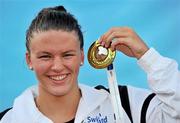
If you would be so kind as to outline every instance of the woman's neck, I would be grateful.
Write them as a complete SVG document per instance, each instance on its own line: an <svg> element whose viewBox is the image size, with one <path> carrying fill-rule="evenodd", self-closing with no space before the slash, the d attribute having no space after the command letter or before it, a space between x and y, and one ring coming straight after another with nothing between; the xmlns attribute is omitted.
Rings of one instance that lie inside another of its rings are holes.
<svg viewBox="0 0 180 123"><path fill-rule="evenodd" d="M74 118L75 118L76 113L81 96L81 93L78 87L74 88L67 94L62 96L56 96L49 94L48 94L40 89L39 90L39 94L36 99L36 104L38 108L40 111L41 112L55 123L58 122L58 123L63 122L69 121L70 120Z"/></svg>

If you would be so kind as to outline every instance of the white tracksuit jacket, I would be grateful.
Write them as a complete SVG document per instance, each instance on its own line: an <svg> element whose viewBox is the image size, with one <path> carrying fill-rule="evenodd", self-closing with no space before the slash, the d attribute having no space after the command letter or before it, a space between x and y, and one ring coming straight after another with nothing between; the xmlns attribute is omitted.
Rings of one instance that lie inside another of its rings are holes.
<svg viewBox="0 0 180 123"><path fill-rule="evenodd" d="M178 66L176 62L170 59L163 57L157 52L152 48L144 54L138 61L138 63L141 67L147 74L149 87L150 87L151 91L137 88L128 85L128 89L130 104L131 111L134 123L140 123L140 117L142 105L146 97L153 92L157 95L152 99L148 108L146 117L147 123L180 123L180 73L178 70ZM115 123L113 115L112 107L110 99L110 94L104 90L97 90L91 87L83 85L79 85L80 89L81 89L82 95L75 119L75 123ZM6 115L2 118L1 123L54 123L41 113L37 108L34 101L34 97L38 94L37 91L37 86L33 86L25 91L23 94L16 98L14 102L13 109L6 113ZM124 110L124 123L130 123L130 121Z"/></svg>

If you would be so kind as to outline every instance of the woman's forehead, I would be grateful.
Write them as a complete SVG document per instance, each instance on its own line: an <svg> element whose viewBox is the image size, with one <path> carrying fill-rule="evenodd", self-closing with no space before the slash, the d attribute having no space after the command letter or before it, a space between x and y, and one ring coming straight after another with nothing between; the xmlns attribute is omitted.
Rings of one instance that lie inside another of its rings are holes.
<svg viewBox="0 0 180 123"><path fill-rule="evenodd" d="M49 38L53 39L51 38L55 39L57 38L64 39L71 39L78 40L78 36L76 32L75 31L71 31L57 30L48 30L46 31L42 31L34 32L33 35L32 39L51 39Z"/></svg>
<svg viewBox="0 0 180 123"><path fill-rule="evenodd" d="M40 32L34 33L32 40L31 38L31 43L40 43L41 45L44 44L53 44L51 45L58 43L64 45L66 43L78 43L79 45L79 41L80 42L78 37L76 33L73 31L69 32L65 31L59 31L49 30L51 31Z"/></svg>
<svg viewBox="0 0 180 123"><path fill-rule="evenodd" d="M31 47L31 50L64 50L62 51L70 50L74 50L78 48L79 50L80 46L80 41L78 41L78 39L77 35L73 32L57 31L48 31L46 32L42 32L35 34L33 38L32 39L30 47Z"/></svg>

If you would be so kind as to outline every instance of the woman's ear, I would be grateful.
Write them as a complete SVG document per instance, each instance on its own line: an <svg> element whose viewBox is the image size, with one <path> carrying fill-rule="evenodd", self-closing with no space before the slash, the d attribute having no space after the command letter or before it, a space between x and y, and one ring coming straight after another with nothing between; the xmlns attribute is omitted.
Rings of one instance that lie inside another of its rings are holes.
<svg viewBox="0 0 180 123"><path fill-rule="evenodd" d="M27 50L26 55L26 62L30 70L34 70L33 69L31 61L30 54Z"/></svg>
<svg viewBox="0 0 180 123"><path fill-rule="evenodd" d="M81 60L80 65L81 67L84 63L84 51L82 47L81 52Z"/></svg>

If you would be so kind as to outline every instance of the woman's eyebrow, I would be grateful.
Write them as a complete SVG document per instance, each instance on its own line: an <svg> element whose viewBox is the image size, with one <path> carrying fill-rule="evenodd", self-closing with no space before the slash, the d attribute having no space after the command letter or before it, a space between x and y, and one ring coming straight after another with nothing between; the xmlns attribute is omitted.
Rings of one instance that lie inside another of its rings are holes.
<svg viewBox="0 0 180 123"><path fill-rule="evenodd" d="M70 50L63 52L64 53L75 53L77 51L75 50Z"/></svg>
<svg viewBox="0 0 180 123"><path fill-rule="evenodd" d="M45 51L41 51L36 53L38 54L36 55L47 54L51 54L49 52Z"/></svg>

